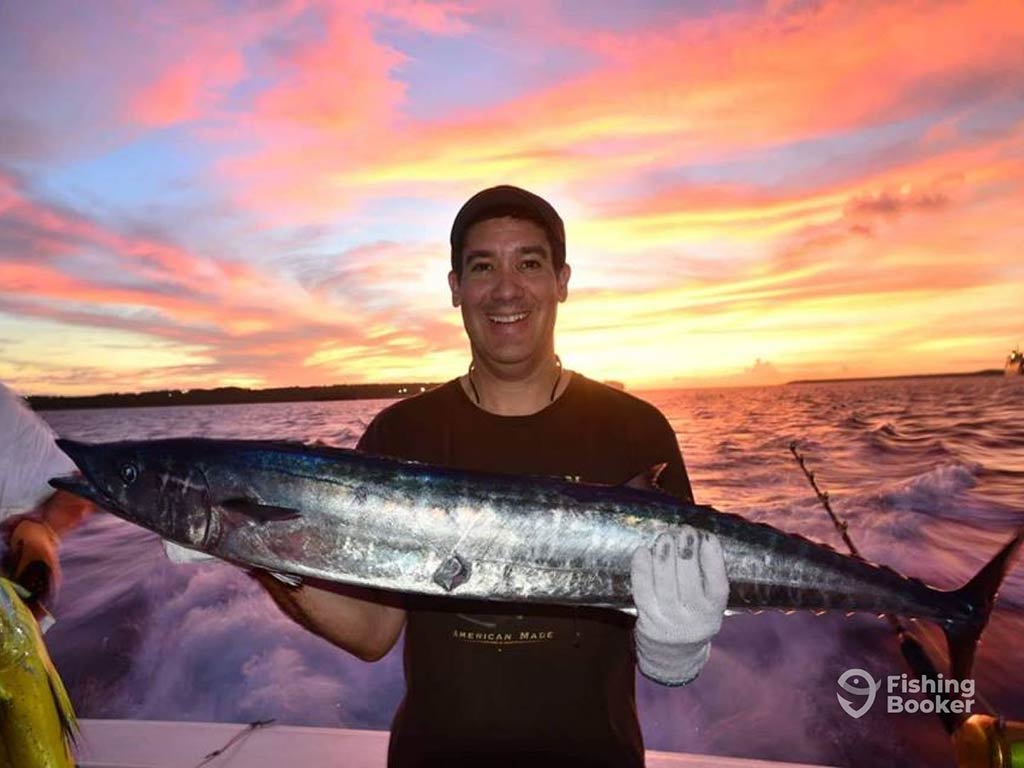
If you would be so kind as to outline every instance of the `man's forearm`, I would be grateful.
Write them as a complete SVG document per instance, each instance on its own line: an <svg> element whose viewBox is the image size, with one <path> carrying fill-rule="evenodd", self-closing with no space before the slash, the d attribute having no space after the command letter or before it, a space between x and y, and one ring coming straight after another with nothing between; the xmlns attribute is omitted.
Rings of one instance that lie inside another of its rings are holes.
<svg viewBox="0 0 1024 768"><path fill-rule="evenodd" d="M284 613L302 626L365 661L375 661L387 654L397 641L405 622L405 611L400 607L373 599L378 595L369 591L345 587L346 594L305 584L299 587L290 587L282 583L265 571L257 571L253 573Z"/></svg>

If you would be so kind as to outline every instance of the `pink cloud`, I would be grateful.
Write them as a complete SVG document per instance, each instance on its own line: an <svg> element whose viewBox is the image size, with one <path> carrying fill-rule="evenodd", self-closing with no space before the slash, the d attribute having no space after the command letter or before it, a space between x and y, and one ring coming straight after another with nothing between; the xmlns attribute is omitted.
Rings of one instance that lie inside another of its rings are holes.
<svg viewBox="0 0 1024 768"><path fill-rule="evenodd" d="M383 5L379 10L390 18L422 31L437 35L455 35L469 32L471 28L465 17L471 14L472 10L468 3L452 2L433 2L426 0L402 0Z"/></svg>
<svg viewBox="0 0 1024 768"><path fill-rule="evenodd" d="M580 47L604 56L590 71L485 109L467 109L437 122L416 123L400 117L405 90L395 71L403 56L378 42L364 17L335 14L325 26L324 38L303 46L287 61L286 76L257 102L256 109L245 118L263 148L220 165L244 205L281 220L321 219L366 200L394 194L457 197L484 184L515 178L525 184L567 187L586 197L595 179L627 178L659 167L711 162L756 149L880 125L1010 93L1009 72L1022 70L1024 10L1011 4L987 3L937 5L848 4L835 2L797 10L787 6L766 15L734 14L617 35L563 30L540 32L542 40L565 33ZM465 23L479 23L479 17L465 16ZM877 30L888 31L880 44Z"/></svg>
<svg viewBox="0 0 1024 768"><path fill-rule="evenodd" d="M627 257L603 262L617 291L572 294L594 311L587 327L612 326L600 308L622 298L622 328L657 333L686 315L685 288L705 290L704 309L728 313L743 305L763 313L812 301L890 304L900 297L978 291L1018 280L1006 266L1021 229L1012 222L1021 205L1020 127L989 129L978 118L1014 97L1024 62L1024 7L1005 3L784 3L749 11L596 32L551 2L534 2L514 14L495 3L334 3L295 0L246 8L195 3L159 6L146 19L114 14L102 24L68 13L17 25L39 47L25 46L25 64L0 78L12 119L0 122L0 141L44 133L52 118L56 139L11 152L57 165L56 144L81 144L85 155L141 137L179 135L214 164L189 181L239 206L224 213L245 244L151 235L145 220L162 202L120 203L138 227L114 226L75 210L34 200L14 176L0 174L0 298L7 310L92 327L135 329L176 344L200 344L216 361L203 370L259 376L272 383L371 378L374 370L455 358L465 348L455 315L445 314L443 243L400 243L425 216L402 218L411 198L452 205L482 185L512 180L561 200L582 265L599 272L602 252ZM429 121L410 117L411 84L417 52L464 37L478 50L517 45L552 46L573 65L526 93L496 84L485 100ZM842 165L842 173L765 174L779 182L706 183L704 174L822 137L851 154L822 164ZM278 262L245 261L250 242L264 255L275 248L279 224L317 225L334 247L282 247ZM859 163L862 144L898 123L920 125L919 146L891 146ZM395 234L360 217L395 197ZM648 283L613 282L632 268ZM61 190L62 199L78 199L83 187ZM184 129L154 134L153 129L182 124Z"/></svg>
<svg viewBox="0 0 1024 768"><path fill-rule="evenodd" d="M389 75L405 58L398 52L376 41L369 21L364 14L345 10L345 5L321 9L324 16L321 34L294 46L278 63L277 83L257 99L253 115L256 121L284 122L302 126L303 130L357 133L365 125L373 126L383 117L388 117L403 97L404 87Z"/></svg>
<svg viewBox="0 0 1024 768"><path fill-rule="evenodd" d="M356 270L347 270L352 279L345 282L345 257L316 257L317 273L303 285L286 270L292 260L262 267L243 262L205 257L159 239L129 236L97 224L72 211L34 201L24 195L15 178L3 175L0 179L0 244L13 232L21 233L20 248L0 252L0 312L81 327L116 330L167 342L191 356L199 349L207 362L167 368L167 376L178 376L174 386L197 386L224 377L275 385L373 380L375 365L391 365L414 349L415 360L450 349L461 336L456 326L431 312L421 317L396 295L386 295ZM351 257L371 273L397 280L423 278L423 260L436 260L429 249L382 244ZM159 374L102 373L102 357L97 357L96 381L111 381L121 375L124 389L160 379ZM5 363L7 372L21 370L13 361ZM340 357L337 350L362 350ZM46 378L33 377L33 388ZM65 380L56 374L54 386ZM32 255L46 251L45 259Z"/></svg>
<svg viewBox="0 0 1024 768"><path fill-rule="evenodd" d="M206 52L192 50L187 62L175 64L157 75L155 80L133 95L129 107L130 116L139 123L147 127L159 127L196 119L207 114L223 90L238 80L243 72L241 57L237 51L214 52L211 56Z"/></svg>

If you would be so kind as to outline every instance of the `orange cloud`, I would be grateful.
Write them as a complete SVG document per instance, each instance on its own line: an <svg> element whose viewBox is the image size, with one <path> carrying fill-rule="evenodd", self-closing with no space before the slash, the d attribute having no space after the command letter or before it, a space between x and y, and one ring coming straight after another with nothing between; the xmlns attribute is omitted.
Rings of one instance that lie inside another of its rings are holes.
<svg viewBox="0 0 1024 768"><path fill-rule="evenodd" d="M231 227L266 253L288 238L278 224L316 225L324 234L270 262L231 256L246 247L151 235L142 207L127 213L138 226L128 229L31 198L14 176L0 174L0 322L16 320L124 334L142 355L148 342L168 345L156 365L184 383L235 379L280 384L448 376L462 370L467 356L458 314L447 305L443 222L431 215L485 184L512 180L551 196L567 220L574 276L560 322L562 357L593 375L641 383L753 374L753 360L769 360L779 375L824 373L840 349L845 363L874 372L975 367L1007 342L998 335L1019 304L1024 176L1021 124L1009 128L1024 62L1024 6L1002 3L789 3L631 31L594 32L543 2L529 24L490 8L451 3L327 3L293 0L244 13L208 5L169 6L140 33L153 52L116 82L129 134L186 122L186 133L216 164L189 182L242 207L224 210ZM501 80L478 106L470 96L439 119L415 119L412 100L430 101L405 75L418 64L412 51L432 51L436 36L474 36L477 46L554 45L568 59L583 51L588 57L531 89L513 91ZM363 216L395 198L394 231ZM411 31L433 37L422 49L403 47ZM817 158L816 166L787 162L804 153ZM120 366L128 385L141 367ZM114 382L97 364L95 381ZM421 200L428 213L405 214ZM32 381L48 375L36 361ZM71 386L53 365L53 381Z"/></svg>
<svg viewBox="0 0 1024 768"><path fill-rule="evenodd" d="M96 224L71 211L35 203L23 195L12 177L2 177L0 185L0 244L9 232L29 233L24 243L53 242L44 259L32 258L28 252L0 251L0 323L14 322L40 328L101 329L101 334L50 335L49 348L73 342L75 354L51 354L43 362L28 359L29 349L20 347L0 365L0 378L24 383L44 381L51 370L54 382L68 391L86 391L97 382L119 381L117 388L130 390L160 377L154 372L140 377L135 366L114 363L115 357L102 349L105 338L127 336L120 346L176 379L173 386L198 386L219 380L244 380L263 385L376 380L380 370L411 372L438 359L449 360L453 347L461 349L457 312L441 318L426 303L446 304L444 269L433 248L382 243L343 254L307 258L308 274L295 276L282 268L294 266L292 258L260 269L248 263L206 258L153 238L129 237ZM73 364L81 376L81 385L63 384L62 369ZM377 285L373 274L396 290L390 294ZM36 348L41 349L43 330L37 330ZM400 290L411 291L411 300L402 300ZM436 372L449 364L433 363Z"/></svg>
<svg viewBox="0 0 1024 768"><path fill-rule="evenodd" d="M929 4L848 4L833 1L802 10L786 6L766 15L734 14L629 34L575 35L580 44L604 57L590 72L481 110L466 109L440 121L416 124L398 114L404 91L394 72L402 57L374 40L369 27L357 18L334 16L323 39L289 60L289 76L261 99L250 120L265 138L264 149L221 167L241 187L241 201L281 220L327 217L356 202L398 193L457 197L495 181L515 179L526 185L568 188L585 197L594 179L621 179L656 168L720 160L757 149L893 122L1012 93L1012 72L1023 72L1024 9L1007 3ZM272 125L284 118L304 127L299 134ZM883 45L878 42L878 30L888 30Z"/></svg>

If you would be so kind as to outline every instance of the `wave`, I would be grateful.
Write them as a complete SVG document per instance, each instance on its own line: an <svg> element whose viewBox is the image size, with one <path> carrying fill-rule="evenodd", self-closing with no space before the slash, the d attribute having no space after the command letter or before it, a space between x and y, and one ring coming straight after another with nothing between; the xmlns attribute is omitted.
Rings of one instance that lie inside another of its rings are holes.
<svg viewBox="0 0 1024 768"><path fill-rule="evenodd" d="M867 429L872 423L856 411L855 411L850 413L843 419L839 423L839 427L847 430L860 431Z"/></svg>
<svg viewBox="0 0 1024 768"><path fill-rule="evenodd" d="M956 459L956 454L948 448L945 442L932 432L917 434L901 431L891 423L887 422L864 433L861 438L869 456L875 455L888 456L898 455L921 459Z"/></svg>
<svg viewBox="0 0 1024 768"><path fill-rule="evenodd" d="M883 494L883 502L890 507L914 509L932 509L938 506L945 506L954 498L977 485L977 479L984 468L978 463L951 463L933 469L903 482L896 488Z"/></svg>
<svg viewBox="0 0 1024 768"><path fill-rule="evenodd" d="M894 425L890 422L886 422L881 425L871 430L870 429L870 434L888 437L900 437Z"/></svg>

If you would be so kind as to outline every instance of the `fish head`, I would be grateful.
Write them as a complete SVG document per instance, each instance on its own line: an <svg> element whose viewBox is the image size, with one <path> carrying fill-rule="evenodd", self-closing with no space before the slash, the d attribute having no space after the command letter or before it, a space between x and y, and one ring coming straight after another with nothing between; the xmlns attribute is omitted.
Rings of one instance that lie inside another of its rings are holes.
<svg viewBox="0 0 1024 768"><path fill-rule="evenodd" d="M164 537L189 546L201 546L209 534L211 511L209 487L200 462L188 460L176 447L173 440L92 444L60 439L56 443L74 462L81 472L81 478L55 478L52 485L89 499L118 516L149 529Z"/></svg>

